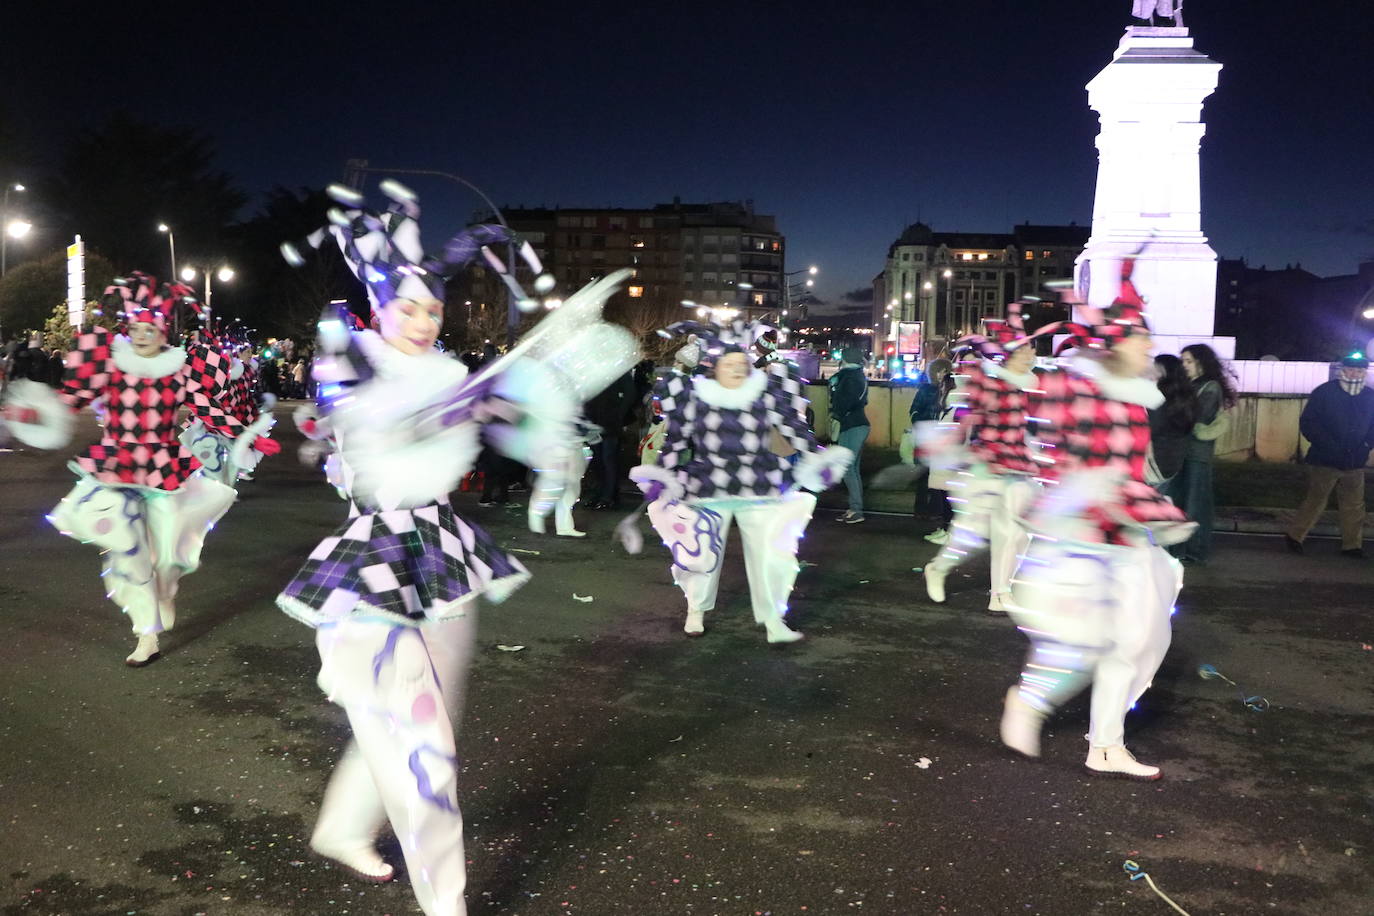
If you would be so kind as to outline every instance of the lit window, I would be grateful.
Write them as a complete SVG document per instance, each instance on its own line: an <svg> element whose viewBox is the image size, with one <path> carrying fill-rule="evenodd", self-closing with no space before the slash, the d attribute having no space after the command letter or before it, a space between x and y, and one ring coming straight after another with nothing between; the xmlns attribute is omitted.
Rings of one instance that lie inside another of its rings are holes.
<svg viewBox="0 0 1374 916"><path fill-rule="evenodd" d="M1024 256L1026 261L1030 261L1034 259L1034 253L1030 250L1026 251Z"/></svg>
<svg viewBox="0 0 1374 916"><path fill-rule="evenodd" d="M771 245L773 251L779 251L781 247L781 243L777 241L773 241Z"/></svg>
<svg viewBox="0 0 1374 916"><path fill-rule="evenodd" d="M763 293L753 293L753 300L755 305L760 306L764 305L765 301Z"/></svg>
<svg viewBox="0 0 1374 916"><path fill-rule="evenodd" d="M1047 259L1052 256L1052 252L1048 250L1042 250L1041 255L1042 259Z"/></svg>
<svg viewBox="0 0 1374 916"><path fill-rule="evenodd" d="M969 261L973 260L973 254L970 252L965 252L961 254L961 259L965 261Z"/></svg>
<svg viewBox="0 0 1374 916"><path fill-rule="evenodd" d="M645 247L645 242L642 237L634 236L631 241L631 247L638 249L641 249Z"/></svg>
<svg viewBox="0 0 1374 916"><path fill-rule="evenodd" d="M988 260L988 253L979 253L977 257L979 261Z"/></svg>
<svg viewBox="0 0 1374 916"><path fill-rule="evenodd" d="M631 298L639 298L643 296L645 287L632 285L628 287L628 293Z"/></svg>

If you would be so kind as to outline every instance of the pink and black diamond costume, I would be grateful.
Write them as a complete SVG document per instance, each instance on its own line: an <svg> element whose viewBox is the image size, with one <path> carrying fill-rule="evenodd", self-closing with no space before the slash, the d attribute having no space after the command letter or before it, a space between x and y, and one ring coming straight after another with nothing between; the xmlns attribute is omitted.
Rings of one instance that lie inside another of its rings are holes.
<svg viewBox="0 0 1374 916"><path fill-rule="evenodd" d="M77 456L73 464L81 479L50 517L61 533L101 547L107 595L128 615L135 633L146 639L174 626L175 602L180 576L197 569L205 534L233 503L234 491L200 475L195 457L178 441L178 409L188 407L198 422L231 439L244 432L242 424L222 409L229 381L228 358L204 345L166 349L148 358L135 353L129 340L98 326L80 335L68 356L63 392L25 390L34 399L62 402L64 410L40 409L47 419L61 423L60 416L98 400L106 407L102 439ZM189 290L176 284L153 293L156 281L142 274L107 289L106 297L128 306L126 317L130 325L143 322L165 328L166 314L189 297ZM144 665L156 652L154 639L149 650L130 655L129 664ZM42 445L51 448L66 444L66 431Z"/></svg>

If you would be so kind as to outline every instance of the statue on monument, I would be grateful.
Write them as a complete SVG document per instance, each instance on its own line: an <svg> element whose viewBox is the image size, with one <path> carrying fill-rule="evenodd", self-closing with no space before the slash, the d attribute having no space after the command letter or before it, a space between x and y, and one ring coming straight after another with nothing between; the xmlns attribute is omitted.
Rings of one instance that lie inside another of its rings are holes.
<svg viewBox="0 0 1374 916"><path fill-rule="evenodd" d="M1155 18L1171 19L1173 27L1184 28L1182 12L1183 0L1133 0L1133 16L1146 25L1155 25Z"/></svg>

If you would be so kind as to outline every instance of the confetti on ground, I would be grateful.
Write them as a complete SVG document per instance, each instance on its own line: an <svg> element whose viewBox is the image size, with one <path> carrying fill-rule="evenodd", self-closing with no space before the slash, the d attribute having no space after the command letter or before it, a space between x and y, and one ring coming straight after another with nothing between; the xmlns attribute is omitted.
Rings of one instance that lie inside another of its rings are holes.
<svg viewBox="0 0 1374 916"><path fill-rule="evenodd" d="M1132 881L1143 879L1156 894L1178 913L1184 916L1190 916L1187 912L1161 891L1146 872L1140 870L1139 864L1132 860L1126 860L1123 865L1123 869Z"/></svg>
<svg viewBox="0 0 1374 916"><path fill-rule="evenodd" d="M859 580L859 584L869 584L871 580L864 579L866 580Z"/></svg>
<svg viewBox="0 0 1374 916"><path fill-rule="evenodd" d="M540 550L536 550L514 547L506 548L511 552L537 556L542 555Z"/></svg>
<svg viewBox="0 0 1374 916"><path fill-rule="evenodd" d="M1256 695L1247 697L1244 690L1238 684L1219 672L1215 667L1209 664L1203 664L1198 669L1198 673L1204 680L1219 679L1224 681L1237 689L1242 703L1246 708L1256 712L1262 712L1267 710L1270 704L1264 697Z"/></svg>
<svg viewBox="0 0 1374 916"><path fill-rule="evenodd" d="M584 603L590 603L594 601L594 596L581 596L575 593L572 596L573 600Z"/></svg>
<svg viewBox="0 0 1374 916"><path fill-rule="evenodd" d="M925 757L921 757L916 762L916 766L921 769L928 769L932 763L932 759Z"/></svg>
<svg viewBox="0 0 1374 916"><path fill-rule="evenodd" d="M498 644L496 649L506 652L516 652L524 650L526 647L523 645L510 645Z"/></svg>

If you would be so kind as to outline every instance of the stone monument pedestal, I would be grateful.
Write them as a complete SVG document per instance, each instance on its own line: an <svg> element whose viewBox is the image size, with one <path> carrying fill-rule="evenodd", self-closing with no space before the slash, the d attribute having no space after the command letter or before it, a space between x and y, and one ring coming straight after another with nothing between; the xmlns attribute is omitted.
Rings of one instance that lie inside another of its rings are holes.
<svg viewBox="0 0 1374 916"><path fill-rule="evenodd" d="M1099 113L1101 128L1097 140L1099 163L1091 236L1075 267L1078 293L1092 306L1107 307L1118 294L1121 260L1135 256L1134 284L1144 299L1159 351L1168 352L1190 343L1206 342L1225 358L1234 355L1234 339L1213 337L1217 257L1201 230L1199 150L1205 127L1201 117L1203 100L1215 90L1221 65L1195 49L1187 28L1128 26L1112 61L1087 84L1090 107Z"/></svg>

